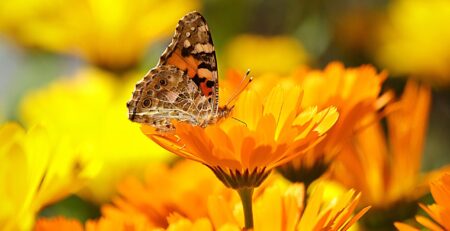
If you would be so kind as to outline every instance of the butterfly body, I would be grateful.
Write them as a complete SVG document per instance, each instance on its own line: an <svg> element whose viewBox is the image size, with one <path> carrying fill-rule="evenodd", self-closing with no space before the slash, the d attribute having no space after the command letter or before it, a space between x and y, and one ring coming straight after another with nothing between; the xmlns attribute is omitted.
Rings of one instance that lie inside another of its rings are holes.
<svg viewBox="0 0 450 231"><path fill-rule="evenodd" d="M197 12L192 12L183 17L178 24L172 41L162 55L157 66L148 72L141 81L137 83L132 98L127 104L129 111L129 119L135 122L150 124L162 132L173 129L172 120L180 121L203 127L215 123L220 119L227 116L232 110L226 107L219 108L218 82L217 65L214 47L209 29L203 16Z"/></svg>

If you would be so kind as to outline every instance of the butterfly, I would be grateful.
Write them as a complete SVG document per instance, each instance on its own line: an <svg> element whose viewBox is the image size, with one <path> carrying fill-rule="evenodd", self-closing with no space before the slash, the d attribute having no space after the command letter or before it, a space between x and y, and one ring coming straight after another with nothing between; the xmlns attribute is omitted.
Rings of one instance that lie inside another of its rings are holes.
<svg viewBox="0 0 450 231"><path fill-rule="evenodd" d="M179 21L174 35L171 42L161 56L157 66L152 69L137 83L131 99L127 103L129 114L129 119L134 122L149 124L159 131L168 131L174 129L173 120L189 123L193 125L204 127L217 122L230 114L232 108L225 107L219 107L219 83L215 50L208 26L204 17L199 12L190 12Z"/></svg>

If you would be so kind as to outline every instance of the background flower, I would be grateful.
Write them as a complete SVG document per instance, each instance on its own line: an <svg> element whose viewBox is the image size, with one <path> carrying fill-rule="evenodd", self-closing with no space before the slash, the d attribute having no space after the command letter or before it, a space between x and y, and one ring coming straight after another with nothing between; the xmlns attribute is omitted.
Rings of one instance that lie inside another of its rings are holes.
<svg viewBox="0 0 450 231"><path fill-rule="evenodd" d="M303 182L307 185L318 178L327 171L331 162L336 156L343 145L350 141L352 136L365 126L367 116L374 114L389 101L390 93L381 94L381 86L386 78L385 72L377 73L372 66L364 66L353 68L346 68L340 63L335 62L328 65L323 71L319 70L309 70L302 68L292 74L283 80L284 85L297 84L303 87L304 93L301 107L306 108L315 105L321 110L330 106L335 106L340 115L334 126L329 131L324 139L320 143L303 155L278 169L290 180L298 182ZM272 82L265 79L262 83L268 85Z"/></svg>
<svg viewBox="0 0 450 231"><path fill-rule="evenodd" d="M290 184L278 176L273 179L264 189L258 191L254 200L255 208L255 230L283 230L348 230L366 212L368 207L354 214L355 209L360 197L350 190L330 201L325 200L323 185L317 187L312 193L306 208L303 207L304 190L301 184ZM170 230L174 231L183 230L210 231L214 230L229 231L239 231L243 225L241 206L235 195L221 190L208 194L195 190L191 192L199 196L200 202L195 208L207 212L199 217L193 218L177 212L169 214L166 218L168 223L151 226L153 219L148 216L154 207L147 207L149 201L135 204L131 201L136 199L128 196L123 200L128 206L117 207L115 214L107 213L99 221L89 221L86 225L86 231L97 231L108 230L108 227L120 230L127 223L129 230ZM79 227L79 223L74 225L71 220L52 219L43 219L38 222L37 231L49 231L57 225L63 223L73 228ZM148 189L141 189L143 193L154 185L148 181L145 185ZM182 168L195 166L187 161ZM148 220L138 220L139 214ZM175 191L177 186L173 184Z"/></svg>
<svg viewBox="0 0 450 231"><path fill-rule="evenodd" d="M37 125L26 131L16 123L7 123L0 126L0 189L0 222L0 230L29 230L33 225L35 216L43 207L60 199L77 190L98 172L98 165L78 149L74 148L70 140L62 134L50 134L45 127Z"/></svg>
<svg viewBox="0 0 450 231"><path fill-rule="evenodd" d="M144 183L134 177L130 177L119 184L118 188L119 196L113 199L113 206L105 205L102 210L105 218L117 219L121 215L125 221L129 214L138 213L142 214L153 227L168 227L168 217L173 214L181 214L186 218L194 220L207 216L207 197L212 194L219 193L224 196L232 192L225 189L215 177L213 173L203 166L193 161L182 160L174 164L176 165L171 168L162 164L155 164L148 167L145 176Z"/></svg>
<svg viewBox="0 0 450 231"><path fill-rule="evenodd" d="M101 0L62 1L56 0L33 1L27 0L19 1L3 1L0 5L0 30L22 43L26 45L39 47L43 49L65 54L74 54L81 57L89 63L112 70L125 70L139 63L149 45L162 38L171 34L176 23L186 12L198 8L199 2L195 0L144 1L140 0L134 1L130 5L128 1L120 0L107 1Z"/></svg>
<svg viewBox="0 0 450 231"><path fill-rule="evenodd" d="M431 205L426 206L421 204L422 209L430 216L430 218L420 215L416 216L417 222L421 224L425 228L432 230L446 230L450 229L450 224L448 218L450 214L450 175L447 171L447 173L442 174L440 178L430 182L430 190L433 197L436 203ZM409 231L420 230L402 223L396 223L395 226L401 231Z"/></svg>
<svg viewBox="0 0 450 231"><path fill-rule="evenodd" d="M396 74L409 75L434 84L444 84L448 85L450 82L450 68L448 64L450 60L450 32L444 29L450 20L450 2L443 0L424 1L416 0L397 0L391 2L389 7L387 23L383 21L382 27L380 35L382 44L378 50L377 57L380 64Z"/></svg>
<svg viewBox="0 0 450 231"><path fill-rule="evenodd" d="M426 193L426 179L421 172L421 162L423 155L423 148L426 131L431 96L429 87L421 85L411 81L407 85L401 98L396 102L388 106L387 125L388 135L385 135L381 124L375 123L359 133L343 150L339 156L333 173L339 181L350 188L354 188L361 191L365 195L361 204L374 206L366 217L366 224L370 226L392 227L392 222L415 215L416 201ZM383 223L379 220L386 221Z"/></svg>
<svg viewBox="0 0 450 231"><path fill-rule="evenodd" d="M247 34L249 35L241 35L236 37L227 45L224 56L225 59L224 64L229 67L242 70L251 69L252 75L259 75L263 73L279 73L284 74L288 73L298 66L307 62L307 54L302 45L299 41L292 37L286 36L261 36ZM271 49L263 49L269 47Z"/></svg>
<svg viewBox="0 0 450 231"><path fill-rule="evenodd" d="M132 172L137 173L141 172L149 162L169 160L171 156L167 155L165 151L147 140L140 134L138 126L127 120L127 109L124 102L128 101L134 80L127 82L120 81L114 75L94 69L86 69L37 91L31 92L24 98L21 107L21 117L25 124L29 125L38 122L45 122L50 130L56 134L64 134L74 142L74 148L78 148L102 164L102 168L99 174L90 182L84 192L86 196L97 201L107 201L114 192L115 186L120 179Z"/></svg>

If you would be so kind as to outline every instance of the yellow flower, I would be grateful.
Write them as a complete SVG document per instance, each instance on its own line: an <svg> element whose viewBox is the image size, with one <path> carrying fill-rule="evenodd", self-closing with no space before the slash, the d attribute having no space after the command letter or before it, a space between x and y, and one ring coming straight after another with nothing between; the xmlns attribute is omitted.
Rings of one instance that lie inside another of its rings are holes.
<svg viewBox="0 0 450 231"><path fill-rule="evenodd" d="M322 71L300 69L289 77L284 79L284 85L298 84L302 86L304 90L304 95L301 107L305 108L315 105L321 110L330 106L335 106L339 113L339 117L336 123L330 130L325 139L306 154L279 168L283 175L292 181L303 182L308 185L323 174L327 170L329 165L344 144L349 141L354 134L360 129L365 126L364 122L366 117L374 113L388 102L390 97L390 92L380 96L381 86L386 77L385 72L377 73L373 67L369 66L363 66L355 68L346 68L340 63L331 63ZM265 89L265 85L258 88Z"/></svg>
<svg viewBox="0 0 450 231"><path fill-rule="evenodd" d="M147 47L157 40L169 35L173 32L177 21L187 12L199 8L199 2L195 0L186 1L182 0L152 1L139 0L131 2L124 0L70 0L66 1L50 0L37 1L29 0L21 0L17 1L1 1L0 6L0 30L27 46L36 46L48 50L63 53L73 53L96 65L115 70L123 70L135 66L145 53Z"/></svg>
<svg viewBox="0 0 450 231"><path fill-rule="evenodd" d="M346 192L330 201L325 199L324 186L319 184L312 193L306 207L303 207L304 189L301 184L290 184L278 176L265 188L257 192L254 199L255 211L255 225L254 230L263 231L288 231L292 230L313 231L319 230L341 231L348 230L367 211L368 207L354 214L360 195L351 190ZM206 195L198 189L191 191L202 198L202 203L190 205L192 210L197 209L203 210L207 213L195 218L189 218L178 212L171 212L166 218L166 224L162 226L153 226L151 219L148 215L156 208L147 205L153 202L149 200L136 203L131 201L145 198L150 199L150 195L141 194L135 197L127 197L123 202L129 201L124 204L112 214L105 214L97 221L89 221L86 225L86 231L125 230L124 226L131 230L184 231L188 230L197 231L241 231L243 223L241 206L237 198L225 191L219 191ZM141 192L152 190L153 183L149 182ZM50 224L47 228L39 231L52 231ZM145 216L148 220L141 220ZM187 198L184 203L189 203ZM52 223L51 219L46 223ZM175 184L173 189L177 190ZM55 225L58 223L53 221Z"/></svg>
<svg viewBox="0 0 450 231"><path fill-rule="evenodd" d="M98 220L88 221L85 225L85 231L136 230L154 230L160 228L164 229L168 227L169 223L174 222L179 219L186 221L177 226L182 230L190 225L196 226L196 222L190 222L196 220L204 220L208 215L208 195L213 195L218 194L226 198L231 197L231 191L225 188L215 177L213 173L203 166L195 162L187 160L181 160L180 162L176 162L174 166L170 168L166 165L160 164L153 164L148 166L143 183L135 177L129 177L122 181L118 186L118 196L113 198L112 204L102 206L102 217ZM54 230L52 227L56 228L61 219L40 219L35 227L42 226L42 231L49 230ZM39 223L48 224L46 227ZM184 217L179 217L180 213Z"/></svg>
<svg viewBox="0 0 450 231"><path fill-rule="evenodd" d="M313 106L303 110L300 108L302 97L302 90L296 86L287 88L280 85L273 88L265 100L259 96L257 92L250 90L243 93L233 109L233 117L238 118L241 122L231 119L204 128L184 123L175 123L176 131L172 133L156 133L152 127L146 125L142 125L143 132L161 146L178 155L204 164L213 170L217 177L228 187L236 189L244 187L258 187L274 167L278 166L307 151L319 141L335 122L338 116L335 108L331 107L320 110Z"/></svg>
<svg viewBox="0 0 450 231"><path fill-rule="evenodd" d="M388 137L385 137L381 123L374 123L358 134L349 145L345 147L338 157L338 161L333 172L337 179L348 187L361 191L364 196L362 201L362 205L373 205L374 207L366 217L369 225L373 225L371 220L379 225L387 225L391 226L393 221L406 217L412 216L415 212L416 200L427 192L423 185L424 179L421 175L420 170L425 135L431 98L430 88L410 81L406 86L403 95L400 100L388 106L386 110L390 112L387 117ZM387 224L380 224L379 219L385 220Z"/></svg>
<svg viewBox="0 0 450 231"><path fill-rule="evenodd" d="M73 146L103 164L100 174L89 182L88 188L84 190L84 195L98 201L107 201L113 193L118 181L132 172L137 173L142 172L149 162L167 160L171 157L163 149L145 139L140 132L138 126L131 123L126 119L127 110L124 103L129 97L129 90L133 84L135 77L128 83L120 81L110 74L93 69L80 70L75 76L59 80L42 89L32 92L25 96L21 104L21 117L25 124L45 121L52 133L66 135L77 145Z"/></svg>
<svg viewBox="0 0 450 231"><path fill-rule="evenodd" d="M250 68L253 75L259 75L263 73L288 73L299 65L307 63L307 55L301 43L293 37L283 36L266 37L248 34L238 36L229 43L225 51L225 62L226 66L242 70L246 70Z"/></svg>
<svg viewBox="0 0 450 231"><path fill-rule="evenodd" d="M381 32L381 46L378 50L377 58L382 66L388 68L390 72L402 75L412 75L412 77L419 78L428 82L438 84L450 84L450 67L448 64L450 61L450 31L445 29L450 21L450 2L446 0L434 0L430 1L414 0L397 0L391 2L388 13L388 23L384 22Z"/></svg>
<svg viewBox="0 0 450 231"><path fill-rule="evenodd" d="M49 134L43 126L32 126L27 132L16 123L6 123L0 127L0 230L29 230L34 221L35 216L41 208L70 194L75 192L89 179L97 173L98 169L94 162L90 162L63 134Z"/></svg>
<svg viewBox="0 0 450 231"><path fill-rule="evenodd" d="M439 179L431 182L430 185L430 190L433 197L436 203L428 206L420 205L430 217L430 218L425 217L421 215L416 216L417 222L421 224L424 228L435 231L441 231L450 230L450 173L443 173ZM401 223L395 223L395 226L401 231L418 231L419 229L414 228L408 225Z"/></svg>
<svg viewBox="0 0 450 231"><path fill-rule="evenodd" d="M264 231L277 231L300 230L304 231L325 230L346 230L352 226L368 209L368 207L353 215L355 208L359 201L360 195L351 190L329 202L324 201L324 188L320 185L311 195L306 208L303 207L304 190L302 184L287 184L279 179L269 186L254 199L255 226L253 230ZM244 223L241 212L240 205L234 201L228 201L219 195L214 195L209 198L209 217L214 229L202 229L205 230L231 230L236 231L240 230ZM166 230L182 230L175 227L181 222L186 222L186 220L180 219L175 222L170 224Z"/></svg>

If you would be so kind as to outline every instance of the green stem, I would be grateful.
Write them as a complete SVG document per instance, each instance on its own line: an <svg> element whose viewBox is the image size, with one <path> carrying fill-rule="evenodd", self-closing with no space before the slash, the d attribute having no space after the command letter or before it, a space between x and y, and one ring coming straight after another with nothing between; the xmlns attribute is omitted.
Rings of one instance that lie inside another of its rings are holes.
<svg viewBox="0 0 450 231"><path fill-rule="evenodd" d="M254 189L253 187L245 187L237 189L237 190L241 199L241 200L243 207L245 222L245 230L252 230L253 228L253 221L252 202L252 197Z"/></svg>

